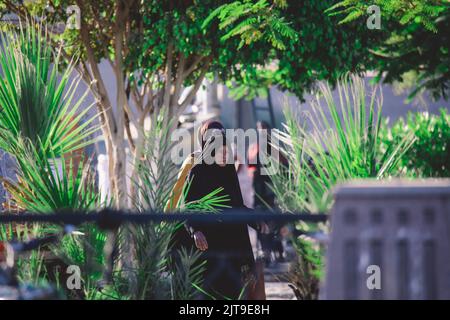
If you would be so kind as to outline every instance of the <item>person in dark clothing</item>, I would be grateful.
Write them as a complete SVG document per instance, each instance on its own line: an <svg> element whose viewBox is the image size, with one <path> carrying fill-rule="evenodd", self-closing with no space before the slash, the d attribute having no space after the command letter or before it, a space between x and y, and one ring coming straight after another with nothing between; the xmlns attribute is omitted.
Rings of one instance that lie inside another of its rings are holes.
<svg viewBox="0 0 450 320"><path fill-rule="evenodd" d="M275 195L270 186L271 182L270 176L262 174L262 169L265 164L261 162L262 157L271 157L270 134L270 125L264 121L258 121L256 125L258 130L267 130L267 150L260 150L259 141L256 143L250 146L248 154L249 162L249 169L253 176L254 200L254 209L264 209L273 208L275 205ZM272 263L272 252L279 254L277 256L278 261L284 261L285 252L280 233L280 228L284 225L269 223L269 228L274 231L267 233L258 232L258 238L260 242L266 264ZM283 164L285 163L285 159L280 155L279 161Z"/></svg>
<svg viewBox="0 0 450 320"><path fill-rule="evenodd" d="M254 144L249 147L248 155L249 163L249 169L252 173L253 177L253 187L255 192L254 201L254 209L266 209L275 205L275 196L269 185L271 181L268 175L260 174L264 165L261 160L262 156L268 157L271 155L270 136L270 127L268 123L264 121L257 121L257 130L267 130L267 150L259 150L259 140Z"/></svg>
<svg viewBox="0 0 450 320"><path fill-rule="evenodd" d="M247 224L239 223L225 223L219 222L214 224L190 223L186 228L194 245L203 252L201 257L206 263L206 269L204 275L203 290L218 299L230 298L235 299L239 298L245 290L244 288L254 282L254 261L252 249L248 233ZM223 204L232 208L244 208L243 200L235 167L233 163L227 160L231 155L231 151L227 145L223 127L219 122L207 122L200 131L202 151L209 150L210 146L214 145L211 155L214 161L202 161L192 167L188 176L189 188L185 198L186 203L198 200L220 188L219 196L225 196L226 200ZM216 129L215 133L207 135L206 130Z"/></svg>
<svg viewBox="0 0 450 320"><path fill-rule="evenodd" d="M204 281L204 289L208 292L219 297L237 299L243 288L245 279L254 266L253 254L246 224L230 224L220 223L203 225L199 223L189 225L196 247L204 252L203 257L206 261L206 269ZM235 171L233 165L228 165L222 168L215 164L199 164L192 169L190 176L192 180L186 201L196 200L219 188L223 188L219 195L227 195L229 200L225 204L234 208L242 207L243 205Z"/></svg>

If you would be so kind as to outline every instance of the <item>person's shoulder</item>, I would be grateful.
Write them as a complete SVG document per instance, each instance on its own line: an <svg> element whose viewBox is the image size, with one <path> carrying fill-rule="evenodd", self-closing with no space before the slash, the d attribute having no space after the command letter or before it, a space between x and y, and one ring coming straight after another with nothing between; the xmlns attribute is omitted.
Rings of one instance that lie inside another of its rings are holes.
<svg viewBox="0 0 450 320"><path fill-rule="evenodd" d="M182 167L191 166L193 166L194 165L196 160L200 155L200 151L196 151L190 154L189 154L183 162Z"/></svg>

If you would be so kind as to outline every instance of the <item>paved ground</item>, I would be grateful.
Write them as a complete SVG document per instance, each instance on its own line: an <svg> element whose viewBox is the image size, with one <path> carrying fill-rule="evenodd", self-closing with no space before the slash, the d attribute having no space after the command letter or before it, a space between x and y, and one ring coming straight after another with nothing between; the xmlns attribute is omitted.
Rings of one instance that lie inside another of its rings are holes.
<svg viewBox="0 0 450 320"><path fill-rule="evenodd" d="M286 262L282 263L274 262L269 267L265 267L264 271L265 279L265 284L266 298L269 300L291 300L296 298L291 288L289 288L287 282L281 278L288 272L289 268L290 262ZM249 226L249 234L255 256L260 256L260 245L257 240L256 232L251 228ZM291 245L287 244L285 248L287 255L287 260L291 262L295 254L293 249Z"/></svg>
<svg viewBox="0 0 450 320"><path fill-rule="evenodd" d="M277 263L272 266L265 269L265 286L266 296L267 300L292 300L296 298L291 288L289 288L287 282L280 278L283 274L287 273L289 267L289 263Z"/></svg>

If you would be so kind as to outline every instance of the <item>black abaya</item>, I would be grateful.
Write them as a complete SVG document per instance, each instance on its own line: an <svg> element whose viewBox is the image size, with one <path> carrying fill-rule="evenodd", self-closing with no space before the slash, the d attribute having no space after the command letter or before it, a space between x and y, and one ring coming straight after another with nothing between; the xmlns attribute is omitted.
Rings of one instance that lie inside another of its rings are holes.
<svg viewBox="0 0 450 320"><path fill-rule="evenodd" d="M243 290L245 275L252 271L254 267L254 260L246 223L221 223L214 224L192 224L188 227L194 231L202 231L208 243L208 249L201 255L206 261L206 270L204 276L204 290L218 298L226 298L237 299ZM229 198L224 204L234 208L244 207L238 179L234 166L231 164L221 167L216 164L207 164L203 163L197 165L191 170L188 181L191 181L185 202L198 200L206 195L220 188L224 188L218 195L225 195Z"/></svg>

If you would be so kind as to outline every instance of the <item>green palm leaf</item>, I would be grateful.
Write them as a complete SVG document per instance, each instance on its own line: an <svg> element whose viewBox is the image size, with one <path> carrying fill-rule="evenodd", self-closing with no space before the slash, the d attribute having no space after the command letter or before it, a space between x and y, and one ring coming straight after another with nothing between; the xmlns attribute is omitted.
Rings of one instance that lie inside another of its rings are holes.
<svg viewBox="0 0 450 320"><path fill-rule="evenodd" d="M52 49L46 29L43 25L30 21L20 25L19 30L10 29L6 32L0 33L0 39L3 45L0 49L0 64L2 72L0 78L0 147L8 152L12 151L19 137L27 139L42 147L41 152L51 158L52 154L59 156L92 143L91 135L100 128L92 124L97 117L86 117L92 105L82 109L88 93L87 89L78 101L74 101L75 94L79 90L80 77L73 78L75 61L62 70L58 67L63 63L60 54Z"/></svg>
<svg viewBox="0 0 450 320"><path fill-rule="evenodd" d="M290 112L286 113L287 122L285 126L285 131L274 131L281 142L280 151L287 157L290 173L282 169L279 174L272 175L273 189L283 210L289 211L304 210L312 212L327 212L332 204L332 188L338 184L351 179L366 178L382 179L397 174L396 165L415 140L411 134L406 136L399 142L382 151L380 133L382 98L378 87L374 87L368 92L363 79L355 76L346 76L339 81L337 87L337 100L333 94L332 88L327 84L320 84L318 96L311 102L312 112L307 116L311 124L310 128L306 128L304 124L299 122L296 116Z"/></svg>

